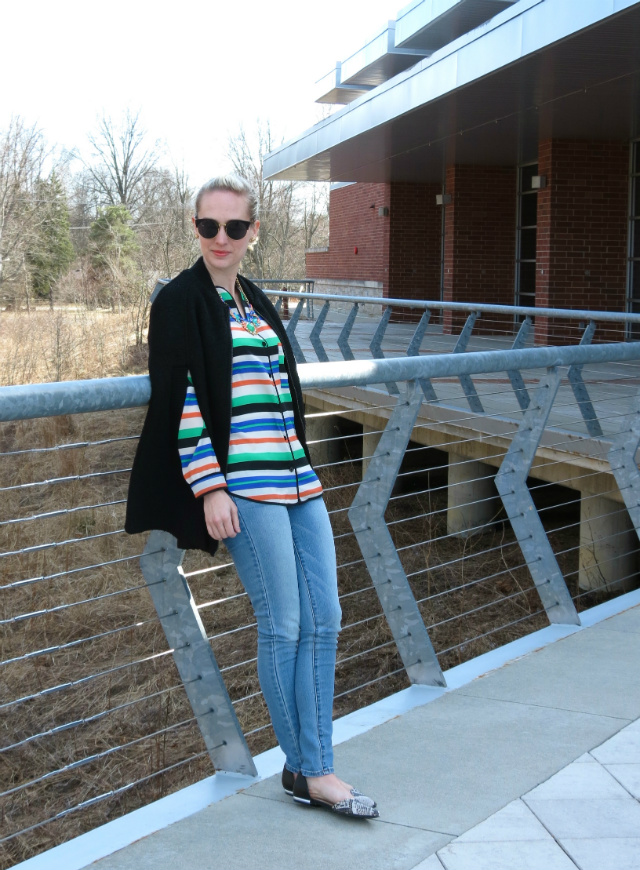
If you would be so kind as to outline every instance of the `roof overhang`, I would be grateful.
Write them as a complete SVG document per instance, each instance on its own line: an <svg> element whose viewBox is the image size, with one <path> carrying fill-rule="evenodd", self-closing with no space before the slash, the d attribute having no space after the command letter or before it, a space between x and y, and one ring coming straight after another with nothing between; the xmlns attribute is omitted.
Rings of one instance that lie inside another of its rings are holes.
<svg viewBox="0 0 640 870"><path fill-rule="evenodd" d="M449 44L359 98L264 158L264 173L269 178L336 181L441 181L446 164L511 165L537 159L538 140L545 138L627 140L640 135L640 0L521 0L486 23Z"/></svg>

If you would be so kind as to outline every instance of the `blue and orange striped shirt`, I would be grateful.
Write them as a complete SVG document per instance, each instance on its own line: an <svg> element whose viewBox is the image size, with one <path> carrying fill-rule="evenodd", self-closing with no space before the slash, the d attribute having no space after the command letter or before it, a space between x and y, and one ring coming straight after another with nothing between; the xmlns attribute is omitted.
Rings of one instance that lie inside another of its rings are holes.
<svg viewBox="0 0 640 870"><path fill-rule="evenodd" d="M203 419L190 375L180 426L178 447L184 476L197 497L224 486L231 493L248 499L280 504L290 504L318 496L323 491L320 482L308 462L295 430L292 402L282 347L277 336L268 324L254 312L247 300L243 296L246 318L256 321L255 335L248 331L233 317L232 311L240 318L240 313L231 294L221 288L216 288L222 299L230 308L230 322L233 352L232 373L232 408L230 440L226 476L222 473Z"/></svg>

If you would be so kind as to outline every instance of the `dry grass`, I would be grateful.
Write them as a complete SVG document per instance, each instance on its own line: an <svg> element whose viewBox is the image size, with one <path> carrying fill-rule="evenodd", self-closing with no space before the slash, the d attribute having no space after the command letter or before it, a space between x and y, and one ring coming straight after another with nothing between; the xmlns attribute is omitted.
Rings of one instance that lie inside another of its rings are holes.
<svg viewBox="0 0 640 870"><path fill-rule="evenodd" d="M134 410L6 424L0 426L0 555L0 570L1 668L0 723L3 747L16 746L0 753L0 791L18 790L0 799L3 836L28 831L0 845L0 867L6 867L213 773L211 765L137 564L145 539L121 534L129 468L145 412ZM411 487L397 493L386 515L407 574L420 572L410 581L444 669L548 624L510 529L499 516L489 532L466 540L446 537L444 472L427 468L411 478ZM337 671L335 715L343 715L409 684L345 513L361 474L358 458L353 463L322 473L337 542L340 588L344 616ZM257 681L255 630L234 631L253 622L252 610L223 549L213 562L200 553L187 553L185 567L196 603L227 599L202 608L201 614L251 749L255 754L275 743ZM0 364L15 380L49 380L57 351L51 335L68 335L67 346L76 348L63 369L72 378L125 372L125 315L71 315L71 321L32 314L29 330L14 317L12 336L4 334ZM564 551L562 570L575 572L577 528L552 536L554 549ZM41 349L40 365L35 357L21 369L11 357L19 355L20 337ZM95 332L110 352L98 364ZM567 506L558 508L566 525ZM552 510L545 515L552 526L555 520Z"/></svg>
<svg viewBox="0 0 640 870"><path fill-rule="evenodd" d="M33 309L30 313L19 311L0 311L0 384L9 385L115 376L130 373L132 365L136 368L134 314L126 310L119 313L102 310L88 310L84 308L67 307L53 310L47 308Z"/></svg>

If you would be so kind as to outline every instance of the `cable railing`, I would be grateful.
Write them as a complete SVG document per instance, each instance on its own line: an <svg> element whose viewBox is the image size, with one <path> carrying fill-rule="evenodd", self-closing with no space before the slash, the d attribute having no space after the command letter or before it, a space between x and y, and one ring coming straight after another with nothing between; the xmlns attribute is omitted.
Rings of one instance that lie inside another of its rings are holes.
<svg viewBox="0 0 640 870"><path fill-rule="evenodd" d="M474 351L487 348L502 349L539 345L558 345L615 342L637 338L640 334L640 315L613 311L544 308L483 303L449 302L443 300L407 299L316 293L313 282L300 283L300 292L288 289L287 282L259 282L268 295L276 298L276 306L284 318L289 320L288 331L298 362L361 358L371 354L375 359L391 355Z"/></svg>
<svg viewBox="0 0 640 870"><path fill-rule="evenodd" d="M640 345L621 342L314 363L299 366L307 407L308 436L325 491L335 537L343 621L337 664L335 714L340 716L413 683L444 686L448 668L552 623L578 624L581 612L638 584L640 477L634 456L640 437ZM213 560L198 552L181 553L165 532L130 537L122 533L128 474L150 391L148 378L142 376L0 389L0 620L2 624L0 786L0 861L5 867L219 770L253 773L253 755L275 743L256 672L256 627L250 604L223 547ZM530 401L518 401L519 381L506 373L518 373ZM571 368L581 367L583 391L576 391ZM483 412L471 409L469 385L483 404Z"/></svg>

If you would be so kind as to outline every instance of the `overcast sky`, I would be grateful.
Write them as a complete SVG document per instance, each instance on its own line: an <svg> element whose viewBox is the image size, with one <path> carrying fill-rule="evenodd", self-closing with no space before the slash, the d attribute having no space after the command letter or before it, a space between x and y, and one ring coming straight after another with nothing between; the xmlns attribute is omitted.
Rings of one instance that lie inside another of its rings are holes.
<svg viewBox="0 0 640 870"><path fill-rule="evenodd" d="M50 143L88 153L87 133L96 126L96 119L104 113L118 119L127 108L139 111L151 138L165 142L171 159L184 165L194 185L222 169L227 140L242 124L249 132L259 119L271 121L273 131L288 140L320 119L321 107L314 103L314 82L359 48L407 3L384 0L193 0L185 3L156 0L82 0L13 0L3 5L0 51L0 131L6 129L11 115L20 115L29 123L38 123Z"/></svg>

